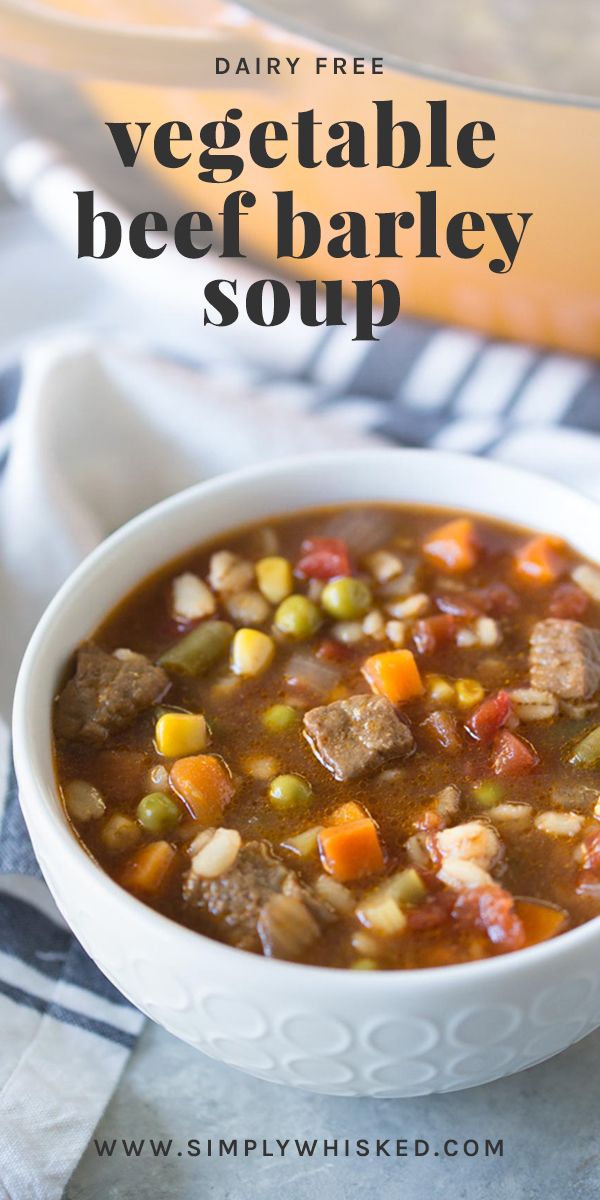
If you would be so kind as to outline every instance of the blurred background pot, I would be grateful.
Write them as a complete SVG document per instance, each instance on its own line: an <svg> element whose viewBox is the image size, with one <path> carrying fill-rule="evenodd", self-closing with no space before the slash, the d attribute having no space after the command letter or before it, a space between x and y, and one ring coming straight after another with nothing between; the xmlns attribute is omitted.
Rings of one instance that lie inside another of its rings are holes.
<svg viewBox="0 0 600 1200"><path fill-rule="evenodd" d="M417 191L437 189L440 232L454 212L534 212L512 271L498 277L488 267L498 247L490 242L478 258L462 263L441 244L438 259L416 259L416 230L401 233L406 257L396 259L330 260L325 237L315 257L292 264L294 277L342 278L349 289L353 280L387 275L400 285L404 310L436 321L458 323L490 335L528 341L577 353L597 355L600 348L600 302L595 227L600 172L598 103L592 95L577 95L576 48L587 44L576 28L577 13L570 5L574 43L563 47L566 75L554 61L547 69L552 81L569 82L570 94L541 88L534 70L535 87L528 86L528 44L522 36L516 51L507 35L506 52L512 61L501 63L494 83L476 77L497 70L476 39L458 61L455 44L448 55L461 72L443 69L443 29L431 19L432 68L387 54L383 23L377 24L380 6L343 4L312 6L314 26L302 15L289 21L287 0L232 8L207 0L200 18L187 0L105 0L97 6L77 0L0 0L3 51L21 60L74 74L104 120L149 121L185 120L195 132L205 121L222 119L228 107L243 107L245 127L270 118L290 123L299 110L314 108L325 126L339 119L365 122L372 99L393 99L398 116L426 126L429 99L448 100L450 146L465 121L491 122L496 134L495 160L483 170L426 168L426 154L409 170L379 169L375 187L373 170L300 169L290 157L271 175L248 162L241 183L259 196L259 203L244 219L245 249L273 271L273 224L264 200L271 189L294 190L296 209L311 208L325 225L335 211L414 211ZM178 209L220 210L225 188L199 181L196 152L184 169L159 174L175 193ZM301 57L295 76L215 76L216 54L230 58ZM384 53L385 70L382 76L314 75L314 54ZM545 8L538 13L540 31L552 23L553 13ZM368 10L369 52L358 33ZM582 89L593 90L581 65ZM455 9L459 28L463 1ZM141 186L140 207L147 205ZM143 165L154 168L149 154Z"/></svg>

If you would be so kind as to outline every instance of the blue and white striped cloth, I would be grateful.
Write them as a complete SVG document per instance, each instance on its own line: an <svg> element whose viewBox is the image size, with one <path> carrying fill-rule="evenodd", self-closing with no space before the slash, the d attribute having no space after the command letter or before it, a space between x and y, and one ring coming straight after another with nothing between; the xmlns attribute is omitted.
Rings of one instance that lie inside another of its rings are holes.
<svg viewBox="0 0 600 1200"><path fill-rule="evenodd" d="M592 363L529 348L488 342L472 333L405 320L373 346L350 344L343 330L318 335L304 361L287 377L257 363L246 369L212 360L209 367L127 345L99 346L76 334L38 345L0 380L0 714L7 719L18 660L37 616L69 570L95 543L138 510L195 480L251 461L327 447L357 446L379 440L481 453L551 474L600 497L600 370ZM101 975L66 928L41 879L19 810L6 723L0 723L0 1200L58 1200L114 1088L143 1020Z"/></svg>

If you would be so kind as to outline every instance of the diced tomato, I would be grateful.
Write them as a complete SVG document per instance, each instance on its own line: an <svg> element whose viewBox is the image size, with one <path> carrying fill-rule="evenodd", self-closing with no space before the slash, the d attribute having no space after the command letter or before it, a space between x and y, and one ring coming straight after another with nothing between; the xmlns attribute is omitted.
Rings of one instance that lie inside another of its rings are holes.
<svg viewBox="0 0 600 1200"><path fill-rule="evenodd" d="M351 648L345 644L334 639L323 639L316 650L316 657L324 661L331 662L342 662L348 659L351 655Z"/></svg>
<svg viewBox="0 0 600 1200"><path fill-rule="evenodd" d="M591 871L595 873L600 873L600 829L586 835L583 840L583 851L584 855L583 862L583 868Z"/></svg>
<svg viewBox="0 0 600 1200"><path fill-rule="evenodd" d="M525 945L526 937L524 926L516 911L514 898L509 892L497 885L473 887L460 892L453 905L452 916L461 926L477 928L484 931L492 943L507 951L519 949Z"/></svg>
<svg viewBox="0 0 600 1200"><path fill-rule="evenodd" d="M583 590L574 583L564 582L556 587L551 596L548 607L548 612L551 617L562 619L577 619L584 615L588 607L589 598Z"/></svg>
<svg viewBox="0 0 600 1200"><path fill-rule="evenodd" d="M421 723L421 727L445 750L450 754L460 752L462 745L457 719L453 714L446 711L439 710L432 713Z"/></svg>
<svg viewBox="0 0 600 1200"><path fill-rule="evenodd" d="M421 654L429 654L435 652L442 646L453 640L455 634L458 627L458 623L455 616L444 614L434 616L417 620L414 625L412 635L416 650Z"/></svg>
<svg viewBox="0 0 600 1200"><path fill-rule="evenodd" d="M408 910L406 914L407 918L408 928L413 931L419 931L436 928L443 925L450 919L454 898L450 892L440 892L435 896L428 898L422 903Z"/></svg>
<svg viewBox="0 0 600 1200"><path fill-rule="evenodd" d="M486 614L499 616L508 615L518 610L519 606L519 600L516 594L509 585L501 581L497 581L480 590L479 595L483 610Z"/></svg>
<svg viewBox="0 0 600 1200"><path fill-rule="evenodd" d="M440 814L431 809L424 811L415 822L416 829L428 832L434 832L439 830L442 826L443 822Z"/></svg>
<svg viewBox="0 0 600 1200"><path fill-rule="evenodd" d="M496 737L493 744L493 752L491 766L494 773L501 776L516 776L532 770L540 761L539 756L531 744L505 728Z"/></svg>
<svg viewBox="0 0 600 1200"><path fill-rule="evenodd" d="M301 577L327 580L339 576L347 576L351 574L351 567L348 549L346 544L341 538L313 537L305 540L302 544L302 556L297 564L296 571Z"/></svg>
<svg viewBox="0 0 600 1200"><path fill-rule="evenodd" d="M424 836L424 847L433 865L438 869L441 865L442 857L438 845L436 831L426 832Z"/></svg>
<svg viewBox="0 0 600 1200"><path fill-rule="evenodd" d="M494 696L487 697L474 711L465 726L468 732L478 741L484 744L491 743L501 727L505 724L511 713L511 704L508 692L501 690Z"/></svg>
<svg viewBox="0 0 600 1200"><path fill-rule="evenodd" d="M461 592L456 592L439 595L435 600L436 605L443 613L472 618L482 614L498 616L507 615L517 610L519 606L519 601L515 592L505 583L499 581L478 589L468 589Z"/></svg>

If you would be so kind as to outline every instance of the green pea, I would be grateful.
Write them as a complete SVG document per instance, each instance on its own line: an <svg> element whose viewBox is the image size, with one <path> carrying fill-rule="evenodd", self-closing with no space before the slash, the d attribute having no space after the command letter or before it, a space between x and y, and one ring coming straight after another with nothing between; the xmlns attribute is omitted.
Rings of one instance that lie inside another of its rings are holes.
<svg viewBox="0 0 600 1200"><path fill-rule="evenodd" d="M490 808L502 801L503 791L501 784L491 781L487 781L476 785L472 789L473 795L477 802L484 808Z"/></svg>
<svg viewBox="0 0 600 1200"><path fill-rule="evenodd" d="M321 623L321 614L316 604L307 597L301 594L295 594L284 599L277 609L275 614L274 621L276 628L281 632L297 640L304 640L310 638L318 629Z"/></svg>
<svg viewBox="0 0 600 1200"><path fill-rule="evenodd" d="M178 804L171 798L162 792L155 792L147 795L141 800L137 808L137 820L147 832L160 835L170 832L178 823L181 816L181 810Z"/></svg>
<svg viewBox="0 0 600 1200"><path fill-rule="evenodd" d="M300 776L291 774L287 775L279 775L272 780L269 790L269 796L271 804L277 811L286 812L293 809L309 807L312 799L312 789L309 783Z"/></svg>
<svg viewBox="0 0 600 1200"><path fill-rule="evenodd" d="M299 715L296 709L291 706L283 704L274 704L262 713L262 723L270 732L279 733L296 726L299 722Z"/></svg>
<svg viewBox="0 0 600 1200"><path fill-rule="evenodd" d="M329 615L338 620L352 620L360 618L366 615L372 605L372 596L371 591L367 584L361 580L350 577L344 577L332 580L325 586L321 595L321 605Z"/></svg>

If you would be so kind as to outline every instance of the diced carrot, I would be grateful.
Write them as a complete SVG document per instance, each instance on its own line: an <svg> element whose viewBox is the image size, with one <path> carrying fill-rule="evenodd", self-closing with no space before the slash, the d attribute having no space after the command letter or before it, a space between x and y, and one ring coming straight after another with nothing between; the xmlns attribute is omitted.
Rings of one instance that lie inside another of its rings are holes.
<svg viewBox="0 0 600 1200"><path fill-rule="evenodd" d="M362 672L372 690L385 696L394 704L398 704L423 694L425 689L413 653L407 648L379 653L371 656L363 663Z"/></svg>
<svg viewBox="0 0 600 1200"><path fill-rule="evenodd" d="M353 880L377 872L384 867L384 859L376 826L370 818L366 817L361 819L327 827L320 831L318 841L321 860L325 871L341 882Z"/></svg>
<svg viewBox="0 0 600 1200"><path fill-rule="evenodd" d="M529 899L517 899L515 903L515 910L523 925L525 933L525 945L530 946L549 939L562 931L566 926L568 919L566 912L562 909L550 904Z"/></svg>
<svg viewBox="0 0 600 1200"><path fill-rule="evenodd" d="M340 805L328 816L327 821L328 825L338 825L353 821L362 820L366 815L363 807L354 801L349 801Z"/></svg>
<svg viewBox="0 0 600 1200"><path fill-rule="evenodd" d="M542 585L548 585L554 583L563 574L567 564L564 555L564 542L561 538L550 535L539 535L530 540L517 551L515 557L515 570L518 576L525 580Z"/></svg>
<svg viewBox="0 0 600 1200"><path fill-rule="evenodd" d="M439 527L426 536L422 546L423 553L439 567L453 573L461 573L469 570L476 564L479 549L473 523L469 518L458 518Z"/></svg>
<svg viewBox="0 0 600 1200"><path fill-rule="evenodd" d="M144 845L125 865L120 878L121 885L128 890L145 895L156 894L165 886L173 870L177 856L175 848L165 841L158 841Z"/></svg>
<svg viewBox="0 0 600 1200"><path fill-rule="evenodd" d="M207 826L219 823L223 817L224 810L234 794L234 784L230 773L225 763L214 755L200 754L179 759L173 766L170 773L170 784L186 805L192 816Z"/></svg>

